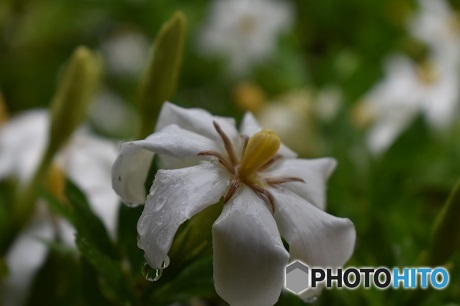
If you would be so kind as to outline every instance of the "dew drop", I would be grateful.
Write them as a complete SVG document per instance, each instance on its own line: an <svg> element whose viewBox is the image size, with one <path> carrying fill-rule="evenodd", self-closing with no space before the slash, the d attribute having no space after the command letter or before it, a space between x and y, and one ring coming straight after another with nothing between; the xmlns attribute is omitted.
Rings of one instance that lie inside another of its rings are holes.
<svg viewBox="0 0 460 306"><path fill-rule="evenodd" d="M146 280L153 282L158 281L161 277L163 273L163 270L169 266L170 262L170 260L168 256L167 256L162 264L161 269L155 269L150 266L146 261L142 269L142 273Z"/></svg>
<svg viewBox="0 0 460 306"><path fill-rule="evenodd" d="M169 256L166 256L166 257L162 265L162 269L164 269L168 267L170 263L170 259Z"/></svg>
<svg viewBox="0 0 460 306"><path fill-rule="evenodd" d="M144 265L142 269L142 273L146 280L153 282L157 281L161 278L163 269L155 269L149 266L148 263L144 263Z"/></svg>

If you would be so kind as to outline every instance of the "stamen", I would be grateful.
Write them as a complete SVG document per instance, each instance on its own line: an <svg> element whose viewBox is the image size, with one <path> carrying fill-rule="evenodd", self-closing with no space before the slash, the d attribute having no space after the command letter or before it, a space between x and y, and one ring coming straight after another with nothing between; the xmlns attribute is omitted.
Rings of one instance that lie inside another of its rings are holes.
<svg viewBox="0 0 460 306"><path fill-rule="evenodd" d="M277 154L273 157L258 169L258 171L262 171L265 170L271 166L278 161L284 158L283 157L283 156L279 154Z"/></svg>
<svg viewBox="0 0 460 306"><path fill-rule="evenodd" d="M218 158L219 162L231 173L234 174L235 170L225 159L221 154L215 151L202 151L197 154L199 156L210 156Z"/></svg>
<svg viewBox="0 0 460 306"><path fill-rule="evenodd" d="M284 183L289 182L299 182L306 183L303 179L296 177L279 177L277 178L266 178L264 181L269 185L275 185Z"/></svg>
<svg viewBox="0 0 460 306"><path fill-rule="evenodd" d="M263 198L263 199L266 203L271 209L273 215L275 212L275 200L272 194L267 190L260 186L255 185L251 185L250 188L257 194Z"/></svg>
<svg viewBox="0 0 460 306"><path fill-rule="evenodd" d="M213 124L216 130L220 136L224 144L226 150L229 156L231 162L233 166L235 166L239 163L238 162L232 143L228 136L224 133L219 124L215 121L213 121Z"/></svg>
<svg viewBox="0 0 460 306"><path fill-rule="evenodd" d="M236 174L232 179L229 189L228 189L224 198L224 204L228 202L232 197L235 193L238 188L239 188L240 182L239 178Z"/></svg>

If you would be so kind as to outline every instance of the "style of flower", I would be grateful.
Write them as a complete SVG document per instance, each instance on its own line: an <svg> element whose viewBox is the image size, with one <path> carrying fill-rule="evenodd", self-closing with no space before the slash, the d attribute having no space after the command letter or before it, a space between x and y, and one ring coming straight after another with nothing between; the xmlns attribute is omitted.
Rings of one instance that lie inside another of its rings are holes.
<svg viewBox="0 0 460 306"><path fill-rule="evenodd" d="M68 143L55 157L52 168L64 173L85 193L92 208L112 234L115 234L116 219L119 197L113 192L110 182L110 169L117 155L117 148L114 143L91 135L83 128L74 133ZM39 201L30 222L16 238L5 257L9 272L7 277L2 280L0 305L22 305L33 277L45 260L48 252L48 247L43 241L52 241L57 234L65 245L73 246L75 230L64 220L50 214L45 205ZM0 127L0 179L11 177L17 178L21 186L29 181L36 170L47 145L50 120L47 110L34 110L18 115Z"/></svg>
<svg viewBox="0 0 460 306"><path fill-rule="evenodd" d="M273 0L215 0L211 6L209 18L202 32L198 43L200 49L204 54L225 56L228 61L230 72L237 75L245 74L254 62L261 62L265 60L274 52L279 34L288 29L293 19L292 9L288 2Z"/></svg>
<svg viewBox="0 0 460 306"><path fill-rule="evenodd" d="M112 170L113 187L126 203L133 205L147 202L138 223L139 245L144 251L147 262L153 268L161 268L167 256L177 230L180 225L207 207L219 202L222 197L225 203L222 212L212 227L214 260L214 280L217 293L231 305L273 305L278 299L283 286L285 265L291 260L300 260L310 265L336 267L344 264L352 254L355 240L355 231L351 220L333 217L325 212L325 182L337 163L331 157L308 160L296 158L295 153L281 143L275 132L261 129L251 114L247 113L242 121L241 134L236 130L234 119L213 116L202 109L184 109L165 102L160 114L155 132L144 140L128 142L123 144ZM158 154L162 165L168 169L158 171L146 199L144 184L154 152ZM289 254L284 247L281 235L289 245Z"/></svg>

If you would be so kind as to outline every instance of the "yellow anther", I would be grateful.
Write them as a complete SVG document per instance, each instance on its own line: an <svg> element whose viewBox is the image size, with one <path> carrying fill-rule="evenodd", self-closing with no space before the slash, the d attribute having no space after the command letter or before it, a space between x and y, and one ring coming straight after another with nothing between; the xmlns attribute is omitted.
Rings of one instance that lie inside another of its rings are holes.
<svg viewBox="0 0 460 306"><path fill-rule="evenodd" d="M263 129L263 130L255 134L250 138L245 151L241 162L239 167L238 172L240 176L244 180L250 180L257 170L271 159L278 151L281 143L279 138L277 134L272 130L267 129Z"/></svg>

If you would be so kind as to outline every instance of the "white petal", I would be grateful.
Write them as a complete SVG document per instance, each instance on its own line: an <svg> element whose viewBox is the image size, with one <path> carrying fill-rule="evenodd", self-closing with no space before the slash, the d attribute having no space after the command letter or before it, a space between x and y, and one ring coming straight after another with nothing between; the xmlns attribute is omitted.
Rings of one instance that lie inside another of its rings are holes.
<svg viewBox="0 0 460 306"><path fill-rule="evenodd" d="M291 190L309 202L324 210L326 206L326 181L335 168L337 163L335 159L331 158L320 158L318 159L283 159L273 168L261 175L268 177L295 177L303 179L306 183L298 182L292 182L284 183L281 187Z"/></svg>
<svg viewBox="0 0 460 306"><path fill-rule="evenodd" d="M244 117L242 122L240 130L242 135L246 135L250 137L261 130L262 130L262 128L259 124L251 112L247 112ZM281 143L281 146L278 152L278 154L279 154L286 158L293 158L297 157L297 154L285 145Z"/></svg>
<svg viewBox="0 0 460 306"><path fill-rule="evenodd" d="M120 152L112 168L112 185L114 189L124 202L130 205L134 205L144 203L146 196L144 186L154 152L178 158L184 160L192 160L198 162L197 154L202 151L207 150L215 150L215 143L211 140L198 134L182 129L175 125L169 125L158 132L151 135L145 140L135 141L124 143L121 147Z"/></svg>
<svg viewBox="0 0 460 306"><path fill-rule="evenodd" d="M89 203L94 211L101 219L114 238L117 218L118 206L119 200L111 185L111 177L110 170L117 156L117 148L114 143L101 138L96 137L80 129L73 135L71 144L57 156L62 160L65 171L71 180L75 182L82 190L88 198Z"/></svg>
<svg viewBox="0 0 460 306"><path fill-rule="evenodd" d="M381 121L376 123L370 130L366 136L366 141L370 151L375 155L380 155L386 151L397 139L410 122L410 121L405 122L399 121L385 121Z"/></svg>
<svg viewBox="0 0 460 306"><path fill-rule="evenodd" d="M240 143L240 137L235 127L235 122L233 118L220 117L211 115L210 113L202 109L194 108L187 109L180 107L168 102L165 102L161 110L156 127L156 132L167 126L173 124L177 125L183 129L191 131L209 138L221 144L221 139L213 125L213 121L216 121L230 138L234 144Z"/></svg>
<svg viewBox="0 0 460 306"><path fill-rule="evenodd" d="M284 269L287 264L289 256L282 243L276 224L270 211L264 202L248 188L243 186L225 206L223 212L213 226L214 272L215 287L218 294L231 305L272 305L277 302L284 282Z"/></svg>
<svg viewBox="0 0 460 306"><path fill-rule="evenodd" d="M296 194L288 190L281 188L272 188L271 190L276 200L276 208L274 216L281 234L289 244L289 249L292 260L298 259L311 266L328 267L335 267L342 266L349 259L353 252L356 234L353 223L348 219L335 217L326 213L308 202Z"/></svg>
<svg viewBox="0 0 460 306"><path fill-rule="evenodd" d="M144 250L146 259L149 264L152 268L160 268L167 255L172 243L175 234L178 228L182 223L210 205L217 203L224 193L229 181L229 174L220 167L212 163L208 162L193 167L173 170L159 170L154 181L143 212L138 222L137 228L140 237L138 246Z"/></svg>
<svg viewBox="0 0 460 306"><path fill-rule="evenodd" d="M4 125L0 127L0 178L13 175L17 175L20 181L24 183L33 175L44 152L48 139L49 116L46 110L33 110L24 113L12 119Z"/></svg>
<svg viewBox="0 0 460 306"><path fill-rule="evenodd" d="M33 278L44 262L48 253L48 248L46 244L43 240L52 240L54 232L50 221L45 211L38 209L32 220L22 232L18 236L6 255L5 259L8 269L8 276L0 282L0 304L8 306L22 305L27 297Z"/></svg>

